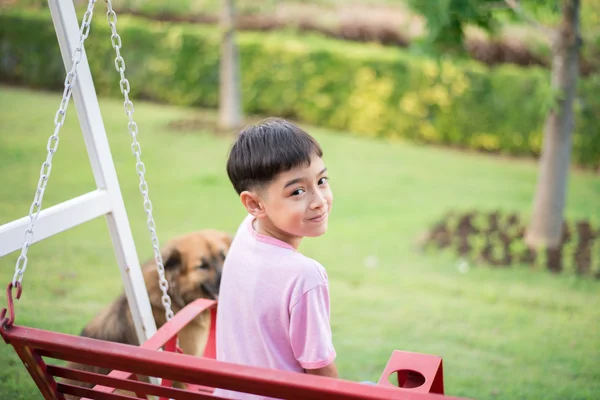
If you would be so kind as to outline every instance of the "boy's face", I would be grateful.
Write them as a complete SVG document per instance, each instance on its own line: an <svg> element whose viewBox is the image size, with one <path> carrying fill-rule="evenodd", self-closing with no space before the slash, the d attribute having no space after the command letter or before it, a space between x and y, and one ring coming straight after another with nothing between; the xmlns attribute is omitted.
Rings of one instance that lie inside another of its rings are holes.
<svg viewBox="0 0 600 400"><path fill-rule="evenodd" d="M275 237L292 245L303 237L316 237L325 233L328 226L328 219L332 206L333 196L327 178L327 170L322 159L316 155L311 158L310 166L305 165L280 173L270 184L256 193L263 211L257 215L262 230Z"/></svg>

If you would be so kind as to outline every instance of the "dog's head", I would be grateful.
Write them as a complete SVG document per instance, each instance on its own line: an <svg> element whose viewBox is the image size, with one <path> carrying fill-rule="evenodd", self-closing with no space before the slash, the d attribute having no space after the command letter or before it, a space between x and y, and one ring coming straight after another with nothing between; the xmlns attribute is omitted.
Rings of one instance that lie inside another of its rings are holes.
<svg viewBox="0 0 600 400"><path fill-rule="evenodd" d="M232 236L225 232L214 230L203 230L184 235L170 240L163 249L162 255L166 278L169 282L169 293L175 301L186 305L199 298L218 299L223 264L232 240Z"/></svg>

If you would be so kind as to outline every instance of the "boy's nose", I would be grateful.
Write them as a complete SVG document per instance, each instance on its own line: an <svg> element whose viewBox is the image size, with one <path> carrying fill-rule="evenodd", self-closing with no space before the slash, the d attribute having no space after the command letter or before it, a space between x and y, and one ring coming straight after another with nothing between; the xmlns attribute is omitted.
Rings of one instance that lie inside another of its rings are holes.
<svg viewBox="0 0 600 400"><path fill-rule="evenodd" d="M317 209L325 207L327 204L327 199L321 193L317 192L315 195L315 197L312 202L311 207L313 209Z"/></svg>

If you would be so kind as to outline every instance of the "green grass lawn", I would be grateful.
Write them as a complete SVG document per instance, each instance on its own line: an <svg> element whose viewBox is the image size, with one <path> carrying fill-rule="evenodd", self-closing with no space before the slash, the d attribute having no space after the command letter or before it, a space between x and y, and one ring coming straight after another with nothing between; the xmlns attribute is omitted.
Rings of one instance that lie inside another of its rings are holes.
<svg viewBox="0 0 600 400"><path fill-rule="evenodd" d="M341 377L353 380L377 380L393 349L443 355L446 392L451 395L483 399L594 399L600 391L600 282L525 268L495 269L479 266L460 274L451 255L418 253L413 243L418 234L450 208L506 209L529 214L537 173L535 161L513 160L414 145L371 140L315 128L311 130L323 146L335 199L329 232L321 238L305 240L300 250L320 261L328 270L331 284L333 331ZM244 215L223 167L231 138L215 136L204 130L180 132L167 128L170 121L195 118L200 114L212 116L210 112L137 102L135 118L140 128L140 138L160 240L195 229L216 228L233 232ZM17 303L17 323L76 335L89 319L121 291L120 277L105 221L98 219L31 246L22 299ZM0 86L0 225L27 214L61 94L36 92ZM99 99L140 259L145 261L152 255L122 103L113 99ZM44 208L95 188L74 109L71 104L46 194ZM600 176L575 170L570 175L566 217L600 219ZM0 399L32 399L41 398L10 346L0 345ZM0 259L0 281L4 286L12 277L17 252ZM376 267L366 267L365 258L376 257ZM0 290L0 305L5 305L4 289Z"/></svg>

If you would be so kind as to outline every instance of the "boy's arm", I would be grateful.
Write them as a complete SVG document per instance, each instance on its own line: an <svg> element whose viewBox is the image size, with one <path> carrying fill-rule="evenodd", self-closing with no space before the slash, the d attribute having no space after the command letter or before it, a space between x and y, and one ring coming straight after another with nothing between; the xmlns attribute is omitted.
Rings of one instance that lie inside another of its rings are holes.
<svg viewBox="0 0 600 400"><path fill-rule="evenodd" d="M328 365L324 367L316 369L305 369L305 372L308 374L323 376L335 378L338 378L338 371L336 366L334 362L333 362Z"/></svg>
<svg viewBox="0 0 600 400"><path fill-rule="evenodd" d="M334 362L336 355L333 344L329 316L329 296L327 284L321 284L304 293L300 300L296 302L292 309L290 317L290 341L295 356L306 373L310 374L338 378L337 368Z"/></svg>

